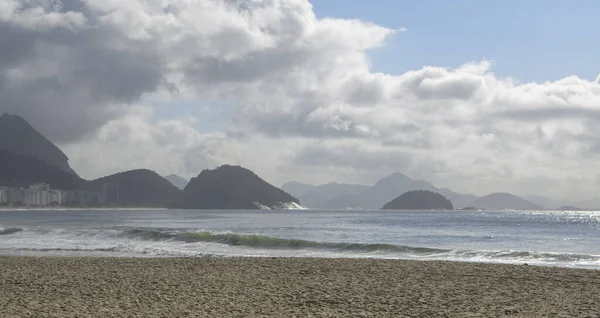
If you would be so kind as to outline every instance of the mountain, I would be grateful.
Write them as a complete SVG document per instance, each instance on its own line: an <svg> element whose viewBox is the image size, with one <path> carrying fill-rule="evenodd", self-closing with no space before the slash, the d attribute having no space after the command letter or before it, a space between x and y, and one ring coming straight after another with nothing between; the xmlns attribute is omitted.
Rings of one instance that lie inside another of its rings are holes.
<svg viewBox="0 0 600 318"><path fill-rule="evenodd" d="M585 210L593 210L595 211L600 210L600 199L598 198L591 198L587 199L572 200L565 202L561 205L578 207Z"/></svg>
<svg viewBox="0 0 600 318"><path fill-rule="evenodd" d="M181 199L181 191L164 178L153 171L144 169L138 169L119 173L91 181L88 187L89 190L103 193L105 184L118 186L118 198L119 206L135 206L158 207L167 207L177 202Z"/></svg>
<svg viewBox="0 0 600 318"><path fill-rule="evenodd" d="M184 178L181 177L173 174L163 177L170 182L172 184L181 190L182 190L186 187L189 182L189 181Z"/></svg>
<svg viewBox="0 0 600 318"><path fill-rule="evenodd" d="M293 195L298 197L306 194L315 190L317 186L293 181L283 184L281 187L281 189Z"/></svg>
<svg viewBox="0 0 600 318"><path fill-rule="evenodd" d="M453 206L451 202L441 194L424 190L417 190L415 191L410 191L403 194L391 201L385 204L381 209L388 210L437 210L441 209L446 210L454 210Z"/></svg>
<svg viewBox="0 0 600 318"><path fill-rule="evenodd" d="M549 209L552 209L560 206L559 211L567 210L571 211L590 210L597 210L600 205L600 201L596 199L582 200L565 200L557 201L548 197L540 195L530 195L528 196L524 196L523 198L529 201L542 206Z"/></svg>
<svg viewBox="0 0 600 318"><path fill-rule="evenodd" d="M17 187L22 187L26 188L35 183L45 183L50 184L51 188L65 190L73 190L85 188L86 181L73 174L65 171L53 165L51 165L35 157L21 155L10 152L0 150L0 186Z"/></svg>
<svg viewBox="0 0 600 318"><path fill-rule="evenodd" d="M275 208L285 203L300 203L297 199L284 191L268 183L249 170L239 166L224 165L212 170L204 170L196 177L191 180L183 192L183 199L178 207L190 209L259 209L258 204L271 208Z"/></svg>
<svg viewBox="0 0 600 318"><path fill-rule="evenodd" d="M373 186L369 186L358 184L345 184L331 183L317 186L295 182L285 183L282 188L300 199L304 206L313 208L336 209L354 208L371 209L378 209L387 202L395 198L399 195L414 190L427 190L442 194L452 202L455 207L464 207L476 199L476 196L460 194L446 188L438 189L429 182L421 180L413 180L401 173L395 173L380 180Z"/></svg>
<svg viewBox="0 0 600 318"><path fill-rule="evenodd" d="M20 155L35 157L49 164L59 168L76 176L76 174L69 165L67 156L56 146L33 128L29 123L19 116L11 115L5 113L0 118L0 150L11 152Z"/></svg>
<svg viewBox="0 0 600 318"><path fill-rule="evenodd" d="M302 202L305 207L314 208L320 208L324 207L326 203L341 195L353 195L361 193L368 190L369 186L358 184L350 184L330 183L317 186L295 182L283 184L282 189L298 198Z"/></svg>
<svg viewBox="0 0 600 318"><path fill-rule="evenodd" d="M541 206L509 193L495 193L482 197L474 201L468 205L478 208L496 210L512 209L517 210L543 210L545 209Z"/></svg>
<svg viewBox="0 0 600 318"><path fill-rule="evenodd" d="M456 208L461 208L468 207L469 204L477 199L478 197L474 195L457 193L447 188L441 188L434 192L437 192L443 195L451 201Z"/></svg>
<svg viewBox="0 0 600 318"><path fill-rule="evenodd" d="M363 209L378 209L386 203L404 193L413 190L428 190L437 192L437 188L425 181L415 181L400 173L395 173L382 179L362 193L354 194L344 194L336 197L325 204L325 208L337 209L350 207L352 208L359 207Z"/></svg>
<svg viewBox="0 0 600 318"><path fill-rule="evenodd" d="M571 206L563 206L556 210L561 211L583 211L583 209L577 207Z"/></svg>
<svg viewBox="0 0 600 318"><path fill-rule="evenodd" d="M556 207L561 205L554 200L545 196L539 195L529 195L522 197L526 200L544 207Z"/></svg>

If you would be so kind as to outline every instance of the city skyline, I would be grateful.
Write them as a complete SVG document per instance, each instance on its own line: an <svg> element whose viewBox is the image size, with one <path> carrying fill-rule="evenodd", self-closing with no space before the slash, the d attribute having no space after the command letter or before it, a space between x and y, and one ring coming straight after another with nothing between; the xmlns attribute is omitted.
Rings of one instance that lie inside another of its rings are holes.
<svg viewBox="0 0 600 318"><path fill-rule="evenodd" d="M119 205L118 185L113 185L105 184L103 193L99 193L82 189L72 190L52 189L48 183L35 183L27 187L8 187L0 186L0 206L4 205L9 206L43 207L56 206L98 206ZM116 187L117 191L110 191L110 186Z"/></svg>

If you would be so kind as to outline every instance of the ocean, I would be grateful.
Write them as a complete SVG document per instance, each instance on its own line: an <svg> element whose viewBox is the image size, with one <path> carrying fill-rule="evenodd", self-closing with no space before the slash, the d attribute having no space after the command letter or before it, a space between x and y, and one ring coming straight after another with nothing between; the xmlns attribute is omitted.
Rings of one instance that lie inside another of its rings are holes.
<svg viewBox="0 0 600 318"><path fill-rule="evenodd" d="M128 210L0 210L0 255L127 257L303 257L360 258L470 261L600 269L600 212L504 211L330 211L308 210L262 211Z"/></svg>

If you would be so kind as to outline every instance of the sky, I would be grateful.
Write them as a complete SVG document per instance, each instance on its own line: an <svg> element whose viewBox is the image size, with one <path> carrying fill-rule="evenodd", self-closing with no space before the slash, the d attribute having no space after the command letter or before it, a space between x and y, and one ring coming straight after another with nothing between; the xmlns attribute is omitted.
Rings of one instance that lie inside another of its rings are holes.
<svg viewBox="0 0 600 318"><path fill-rule="evenodd" d="M174 173L190 179L204 169L224 164L241 164L277 186L290 180L311 183L343 182L371 184L395 171L461 192L482 195L494 192L547 195L560 199L592 199L600 189L600 59L600 44L595 40L600 31L600 4L596 1L471 1L247 0L0 0L0 112L19 114L66 152L75 171L89 179L135 168L149 168L163 175Z"/></svg>
<svg viewBox="0 0 600 318"><path fill-rule="evenodd" d="M500 2L468 0L442 1L438 0L404 1L317 0L312 2L317 16L365 20L390 28L405 28L410 31L389 40L384 47L369 54L372 64L371 71L399 74L428 65L458 67L466 62L487 59L495 61L494 73L503 77L512 77L522 82L537 82L554 81L574 74L591 81L597 77L600 66L600 46L593 40L600 32L600 24L596 22L599 17L600 2L591 0L583 0L573 3L557 0L509 0Z"/></svg>

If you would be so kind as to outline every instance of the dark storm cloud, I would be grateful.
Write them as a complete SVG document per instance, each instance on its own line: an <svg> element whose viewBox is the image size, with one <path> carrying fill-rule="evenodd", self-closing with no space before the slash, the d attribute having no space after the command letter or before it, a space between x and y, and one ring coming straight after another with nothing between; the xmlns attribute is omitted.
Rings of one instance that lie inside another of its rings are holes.
<svg viewBox="0 0 600 318"><path fill-rule="evenodd" d="M12 44L0 46L0 94L0 110L22 115L41 131L55 141L68 143L94 132L105 123L127 112L127 104L136 103L147 94L164 88L173 91L178 89L165 78L172 79L193 95L236 103L242 111L235 113L244 117L245 131L255 130L270 136L357 137L368 135L370 129L351 114L330 112L315 114L336 100L325 87L346 76L336 70L360 66L364 58L360 50L377 47L393 30L356 21L328 20L321 25L314 15L310 3L302 0L261 2L230 0L203 2L174 2L168 5L160 1L95 2L90 0L20 1L9 2L21 6L0 25L0 41ZM383 92L380 81L360 80L349 97L352 102L368 105L371 99L380 100ZM270 105L253 106L270 99ZM40 9L27 13L24 8Z"/></svg>
<svg viewBox="0 0 600 318"><path fill-rule="evenodd" d="M84 25L66 27L62 25L31 28L15 23L0 22L0 75L0 111L21 115L35 127L55 142L66 143L80 139L93 132L107 121L121 114L124 110L123 105L137 102L144 94L153 92L166 84L164 63L149 43L128 39L117 29L95 23L97 18L82 1L68 0L58 7L60 12L76 11L85 14L86 21Z"/></svg>
<svg viewBox="0 0 600 318"><path fill-rule="evenodd" d="M24 61L30 55L34 45L34 39L35 35L31 31L22 29L22 28L13 26L6 23L0 22L0 43L3 43L0 46L0 74L7 70L6 69Z"/></svg>

